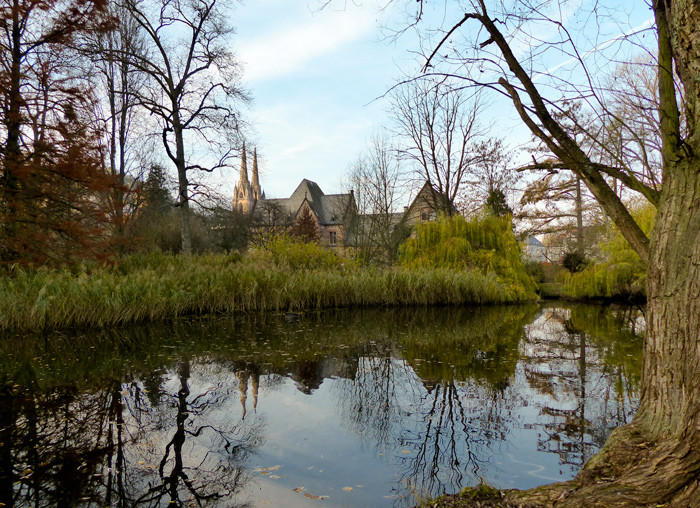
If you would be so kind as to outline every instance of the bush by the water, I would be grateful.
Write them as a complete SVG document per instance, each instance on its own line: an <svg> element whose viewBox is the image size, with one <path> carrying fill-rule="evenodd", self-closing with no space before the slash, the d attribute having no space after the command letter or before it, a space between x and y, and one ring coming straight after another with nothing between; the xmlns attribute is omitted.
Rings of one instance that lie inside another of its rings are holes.
<svg viewBox="0 0 700 508"><path fill-rule="evenodd" d="M599 243L597 247L597 254L593 264L576 273L564 277L564 289L566 294L578 298L623 297L644 297L646 293L646 267L639 256L629 245L617 228L613 227L606 240ZM632 210L632 215L645 233L649 234L653 225L656 209L648 203L638 206Z"/></svg>
<svg viewBox="0 0 700 508"><path fill-rule="evenodd" d="M317 245L299 244L287 238L280 238L263 248L252 250L247 254L180 256L160 253L132 256L113 266L66 270L44 268L36 270L16 269L0 279L0 329L39 329L104 326L163 319L180 315L213 312L258 311L281 311L358 306L508 303L533 299L535 294L512 281L507 281L493 272L445 267L414 269L403 267L393 269L359 268L351 262Z"/></svg>
<svg viewBox="0 0 700 508"><path fill-rule="evenodd" d="M520 247L514 235L510 218L489 215L469 220L461 216L449 217L440 217L437 221L422 223L416 227L414 237L407 240L400 252L400 259L403 266L413 269L441 267L460 270L468 269L477 270L483 273L494 273L500 282L509 286L523 295L534 293L536 285L528 273L522 260Z"/></svg>

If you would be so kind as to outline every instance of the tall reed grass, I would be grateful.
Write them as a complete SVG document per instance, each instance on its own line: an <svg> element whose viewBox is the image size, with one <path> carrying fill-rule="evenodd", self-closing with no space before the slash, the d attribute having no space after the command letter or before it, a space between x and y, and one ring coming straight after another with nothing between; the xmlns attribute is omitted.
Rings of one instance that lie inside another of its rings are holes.
<svg viewBox="0 0 700 508"><path fill-rule="evenodd" d="M396 269L360 268L339 258L336 262L324 261L322 268L290 268L287 260L278 260L268 252L253 252L249 256L229 255L177 256L157 253L127 258L117 266L78 271L43 269L28 271L18 269L0 279L0 330L33 330L72 327L98 327L159 320L186 314L221 312L289 311L338 307L500 303L525 301L536 298L533 292L517 284L503 283L494 273L446 268Z"/></svg>

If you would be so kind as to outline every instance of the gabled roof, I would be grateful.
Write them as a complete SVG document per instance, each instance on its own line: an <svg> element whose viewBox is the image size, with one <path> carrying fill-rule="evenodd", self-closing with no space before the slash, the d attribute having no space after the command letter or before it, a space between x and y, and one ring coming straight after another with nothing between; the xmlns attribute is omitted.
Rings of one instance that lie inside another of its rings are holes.
<svg viewBox="0 0 700 508"><path fill-rule="evenodd" d="M532 236L528 236L525 241L526 245L538 246L542 246L543 248L543 245L536 237Z"/></svg>
<svg viewBox="0 0 700 508"><path fill-rule="evenodd" d="M267 199L266 201L277 204L286 210L290 215L295 216L299 211L305 199L322 225L343 224L347 210L353 198L351 194L337 194L325 195L317 183L304 178L289 198Z"/></svg>
<svg viewBox="0 0 700 508"><path fill-rule="evenodd" d="M419 200L422 200L435 210L439 210L444 207L437 206L436 200L444 200L445 204L450 202L446 196L430 186L429 182L426 181L411 203L407 208L405 215L407 216L412 213ZM455 212L457 211L453 204L449 204Z"/></svg>

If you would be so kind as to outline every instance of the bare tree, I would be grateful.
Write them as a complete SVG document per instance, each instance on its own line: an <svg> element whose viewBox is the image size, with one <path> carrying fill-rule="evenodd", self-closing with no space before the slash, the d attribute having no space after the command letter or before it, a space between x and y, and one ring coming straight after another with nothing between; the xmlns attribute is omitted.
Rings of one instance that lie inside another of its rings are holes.
<svg viewBox="0 0 700 508"><path fill-rule="evenodd" d="M139 104L159 121L163 146L178 172L178 200L181 216L182 252L191 253L192 243L190 225L190 201L193 197L190 176L193 171L212 171L225 166L233 153L234 138L238 136L239 118L235 106L247 98L238 85L239 68L227 45L232 30L227 23L228 15L221 0L125 0L124 4L130 15L143 32L146 48L144 52L130 51L119 56L126 56L130 65L148 77L148 85L139 89L135 95ZM200 152L194 146L207 147Z"/></svg>
<svg viewBox="0 0 700 508"><path fill-rule="evenodd" d="M406 238L400 233L403 229L402 214L396 212L400 195L398 188L401 182L402 174L397 150L385 135L377 135L371 141L369 146L359 157L350 170L349 185L353 189L358 213L353 220L353 228L355 241L360 257L366 261L380 261L390 263L395 259L400 242Z"/></svg>
<svg viewBox="0 0 700 508"><path fill-rule="evenodd" d="M700 380L696 370L700 360L697 338L700 327L700 160L700 136L698 132L700 116L700 10L697 5L673 0L653 1L654 34L658 43L657 58L662 180L660 190L628 169L589 155L553 114L561 105L560 99L582 98L599 114L607 112L602 85L597 72L587 66L589 54L600 60L606 54L598 43L620 46L628 41L637 42L636 31L583 47L577 43L588 39L570 31L557 2L534 5L526 2L487 7L485 0L473 0L443 32L426 61L436 67L456 62L460 66L444 68L444 73L479 65L484 79L465 77L468 83L492 88L510 99L524 125L555 155L559 163L583 181L607 214L648 267L648 322L640 407L633 421L615 431L604 447L570 485L555 487L562 505L582 505L594 502L601 506L668 504L685 507L700 504L697 472L700 468ZM659 208L654 229L649 239L611 186L611 178L646 198ZM672 69L676 68L682 85L687 126L684 130ZM575 18L598 24L603 13L598 3L595 12ZM552 491L545 489L528 495L544 504ZM532 23L549 27L547 38L537 38ZM565 60L557 73L550 67L549 54ZM534 160L532 167L551 167L550 161ZM517 49L510 43L520 43Z"/></svg>
<svg viewBox="0 0 700 508"><path fill-rule="evenodd" d="M87 33L77 44L79 50L86 58L85 73L100 84L102 98L106 106L103 118L107 140L108 168L117 183L107 197L115 234L118 240L123 239L128 220L136 217L135 210L140 206L137 182L145 180L145 164L138 164L144 155L138 152L146 149L143 144L135 142L135 137L145 133L135 128L138 116L137 95L145 83L145 75L132 66L128 55L141 54L145 51L143 37L139 26L122 4L111 3L108 11L117 24L111 31Z"/></svg>
<svg viewBox="0 0 700 508"><path fill-rule="evenodd" d="M414 165L419 187L427 181L435 194L434 202L443 203L441 212L452 215L455 203L469 174L471 165L479 158L475 149L476 141L486 133L477 120L483 104L479 94L469 94L453 87L444 79L435 81L426 79L407 82L397 87L391 94L391 110L398 134L406 139L406 144L401 153L403 158Z"/></svg>

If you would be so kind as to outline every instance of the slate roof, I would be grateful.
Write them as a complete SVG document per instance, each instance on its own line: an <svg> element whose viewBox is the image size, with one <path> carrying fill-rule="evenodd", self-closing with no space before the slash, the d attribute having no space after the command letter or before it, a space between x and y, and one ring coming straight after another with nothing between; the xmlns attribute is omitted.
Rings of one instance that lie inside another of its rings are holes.
<svg viewBox="0 0 700 508"><path fill-rule="evenodd" d="M307 200L318 219L320 224L325 225L336 225L343 224L347 209L352 198L350 194L335 194L325 195L317 183L304 178L289 198L266 199L265 201L277 204L288 212L292 217L296 216L304 201Z"/></svg>
<svg viewBox="0 0 700 508"><path fill-rule="evenodd" d="M540 247L540 246L543 247L544 246L538 239L533 236L528 236L525 241L526 244L529 245Z"/></svg>

